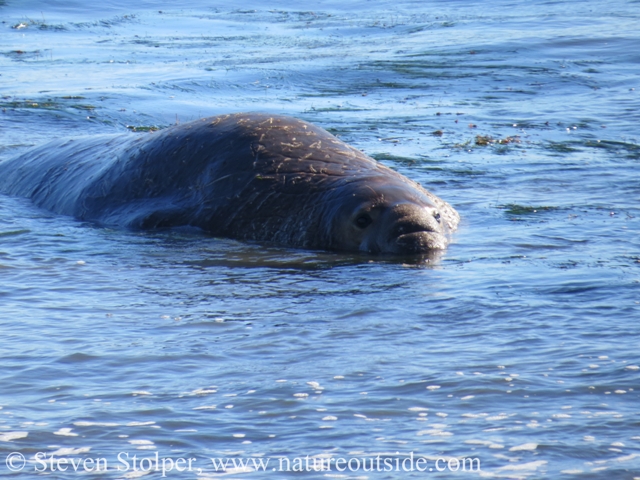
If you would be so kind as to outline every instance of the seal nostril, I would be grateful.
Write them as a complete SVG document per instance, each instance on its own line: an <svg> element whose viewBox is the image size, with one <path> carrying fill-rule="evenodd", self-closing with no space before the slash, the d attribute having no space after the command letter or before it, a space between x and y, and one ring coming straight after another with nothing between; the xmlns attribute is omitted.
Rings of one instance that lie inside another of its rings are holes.
<svg viewBox="0 0 640 480"><path fill-rule="evenodd" d="M434 216L435 220L439 223L441 222L441 216L439 212L435 212L433 216Z"/></svg>

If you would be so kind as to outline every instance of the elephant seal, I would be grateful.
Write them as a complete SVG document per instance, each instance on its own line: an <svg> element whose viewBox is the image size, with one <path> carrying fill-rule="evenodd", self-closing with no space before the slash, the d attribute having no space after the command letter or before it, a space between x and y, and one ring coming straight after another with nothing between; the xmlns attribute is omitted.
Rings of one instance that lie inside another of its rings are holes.
<svg viewBox="0 0 640 480"><path fill-rule="evenodd" d="M407 178L377 162L319 127L291 117L254 113L240 113L206 118L151 133L108 135L53 141L0 163L0 192L30 198L37 206L59 213L105 225L141 229L184 226L197 227L215 236L303 248L374 253L419 254L446 247L449 233L456 228L460 217L450 205Z"/></svg>

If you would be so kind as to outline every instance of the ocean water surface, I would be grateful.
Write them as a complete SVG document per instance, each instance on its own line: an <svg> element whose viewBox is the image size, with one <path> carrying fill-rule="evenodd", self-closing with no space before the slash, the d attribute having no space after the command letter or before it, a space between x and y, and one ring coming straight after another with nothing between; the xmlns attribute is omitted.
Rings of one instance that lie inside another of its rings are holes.
<svg viewBox="0 0 640 480"><path fill-rule="evenodd" d="M249 110L293 115L321 126L450 202L463 218L448 250L433 262L296 250L211 238L194 231L135 232L109 229L40 210L24 199L0 196L0 474L28 478L219 478L381 478L640 479L640 81L640 1L466 2L456 1L321 1L302 7L279 1L189 2L106 0L90 7L78 0L0 0L0 161L53 138L130 131L132 135L211 115Z"/></svg>

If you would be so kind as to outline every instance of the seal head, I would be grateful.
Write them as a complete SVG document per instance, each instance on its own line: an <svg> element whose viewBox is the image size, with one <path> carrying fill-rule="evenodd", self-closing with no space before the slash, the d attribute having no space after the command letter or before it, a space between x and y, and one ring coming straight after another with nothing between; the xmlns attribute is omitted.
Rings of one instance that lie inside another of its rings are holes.
<svg viewBox="0 0 640 480"><path fill-rule="evenodd" d="M428 251L445 248L448 242L449 226L436 204L418 190L402 182L384 177L375 177L364 180L338 210L333 221L335 244L336 250L347 250L371 253L386 253L403 254L424 253Z"/></svg>

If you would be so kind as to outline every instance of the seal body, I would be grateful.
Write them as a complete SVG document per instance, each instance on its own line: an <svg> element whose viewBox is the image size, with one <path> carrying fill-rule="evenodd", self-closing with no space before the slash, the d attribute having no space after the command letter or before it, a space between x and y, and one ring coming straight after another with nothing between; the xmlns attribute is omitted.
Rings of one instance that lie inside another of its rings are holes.
<svg viewBox="0 0 640 480"><path fill-rule="evenodd" d="M361 153L317 126L291 117L249 113L212 117L150 133L56 140L0 163L0 192L31 198L36 205L55 212L108 225L139 229L184 226L193 226L220 237L267 242L292 247L376 253L422 253L446 247L449 232L456 228L460 216L451 206L412 181Z"/></svg>

